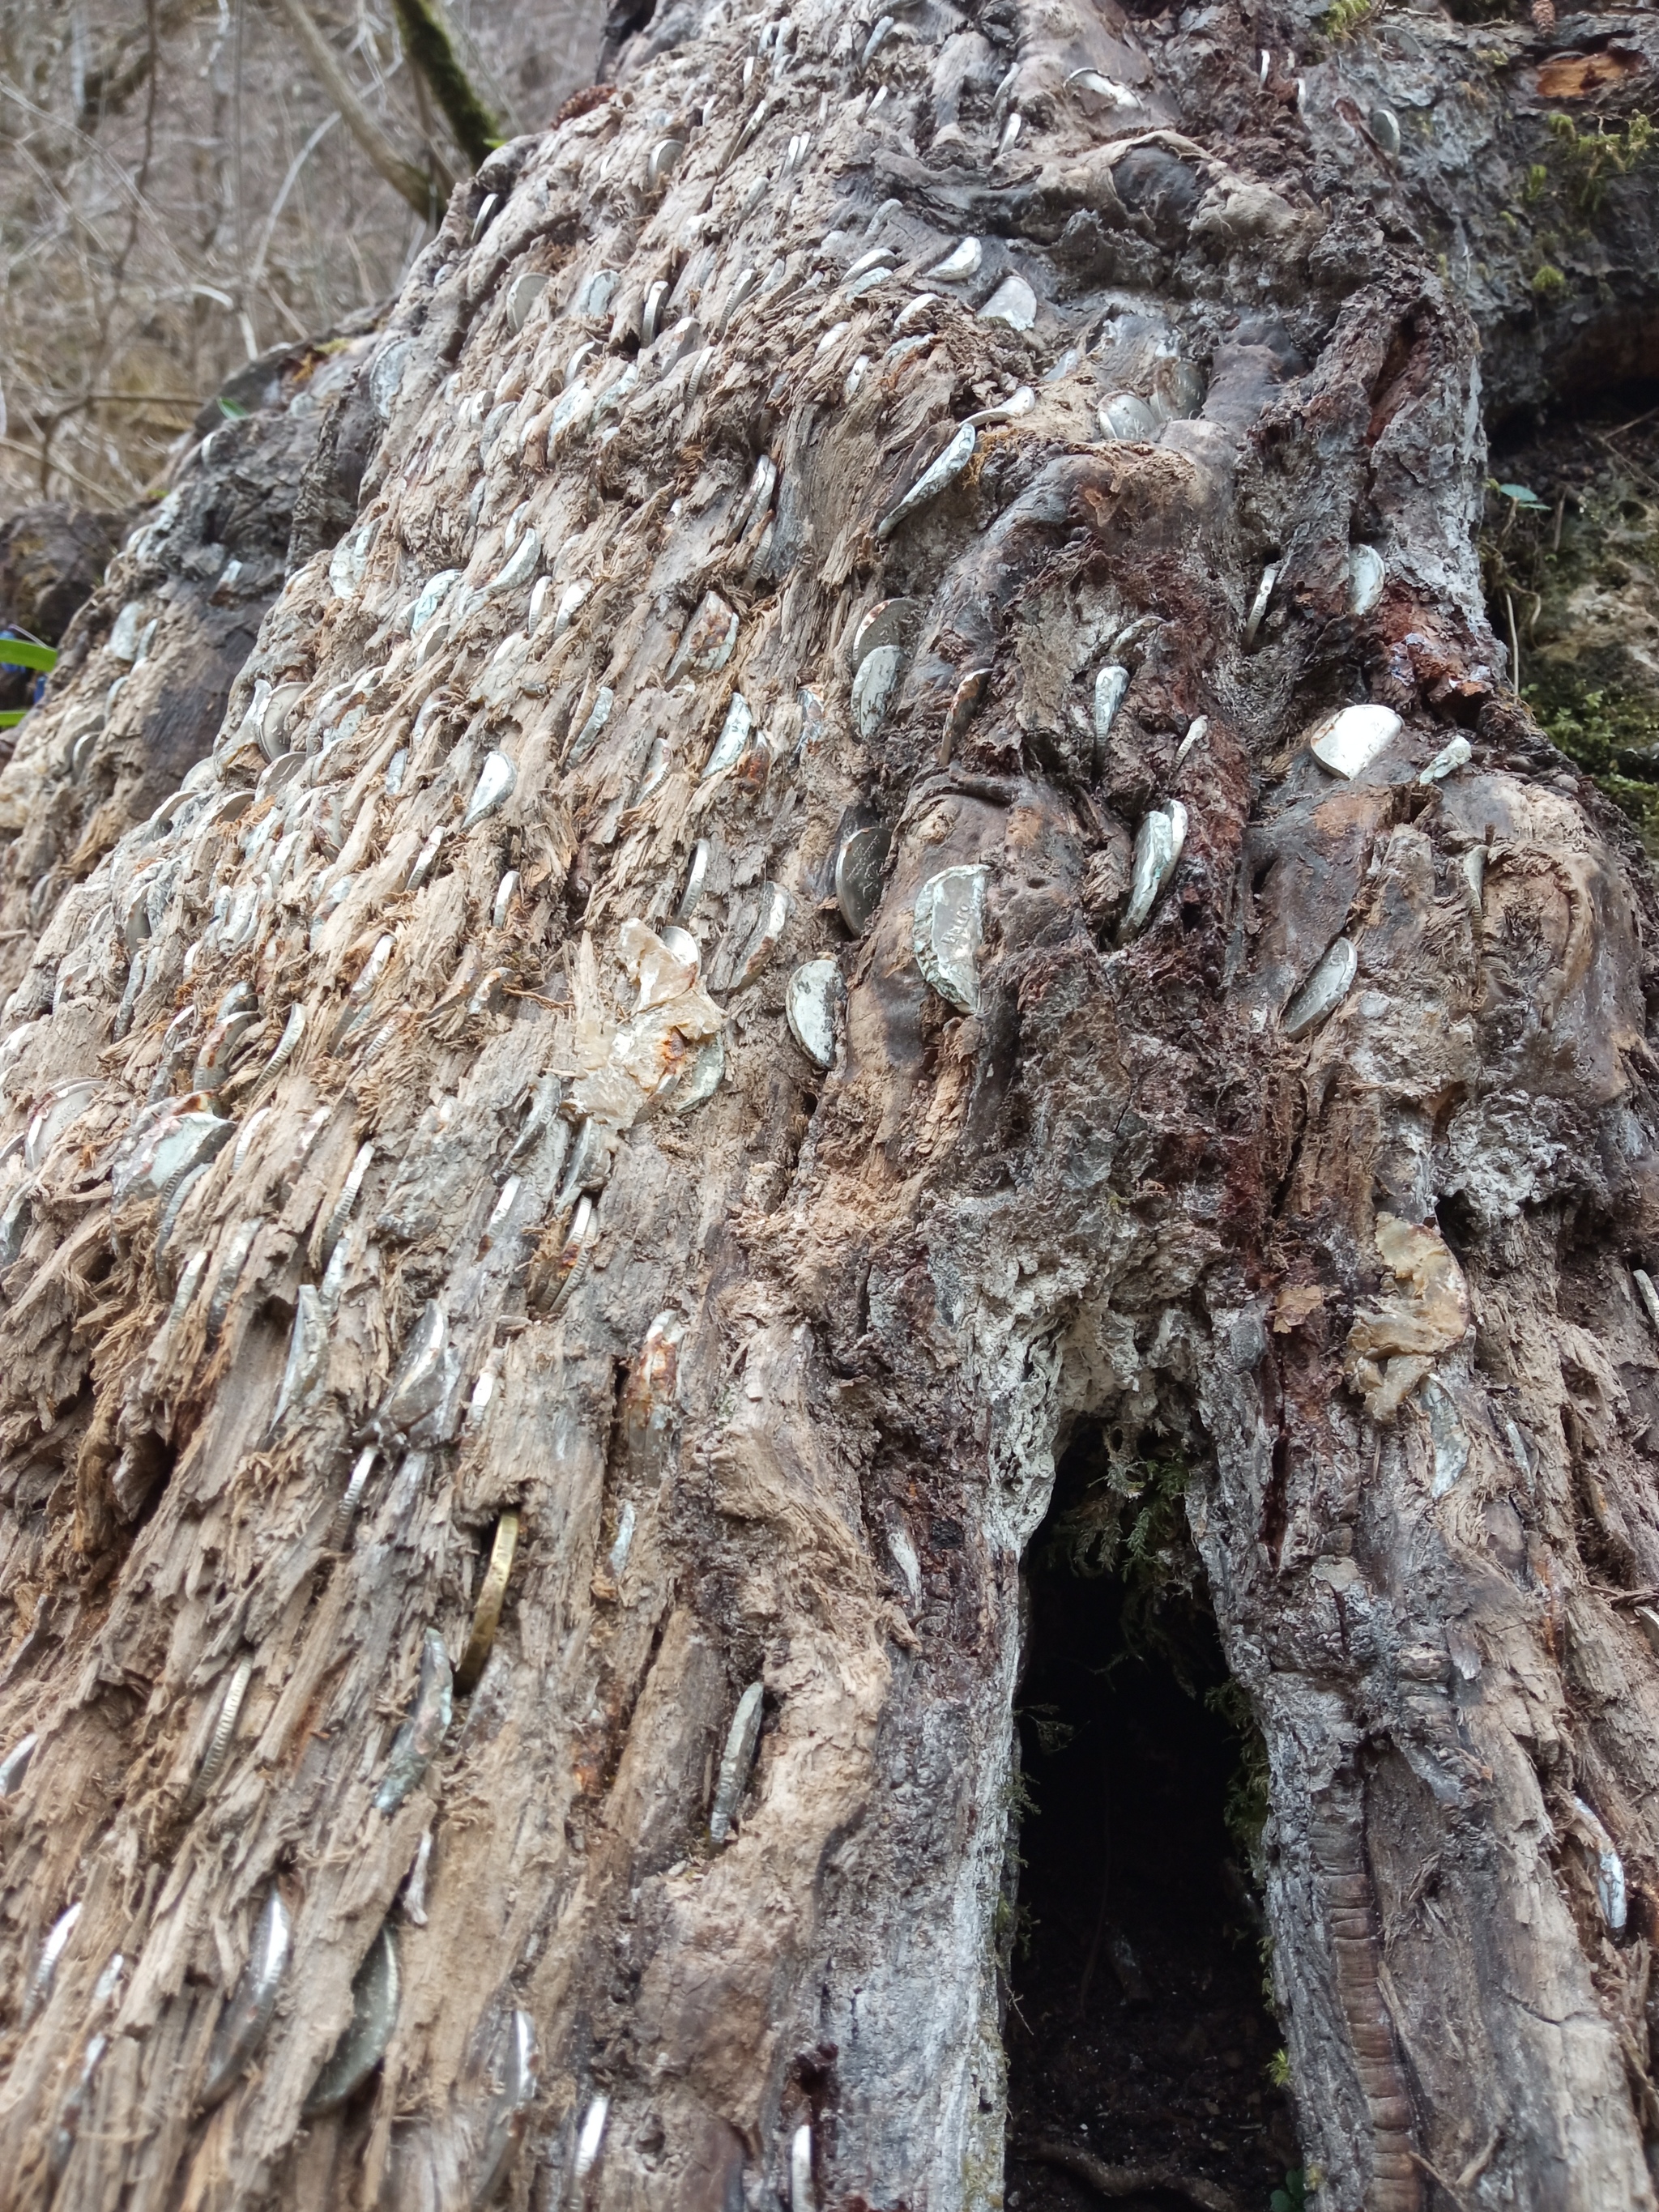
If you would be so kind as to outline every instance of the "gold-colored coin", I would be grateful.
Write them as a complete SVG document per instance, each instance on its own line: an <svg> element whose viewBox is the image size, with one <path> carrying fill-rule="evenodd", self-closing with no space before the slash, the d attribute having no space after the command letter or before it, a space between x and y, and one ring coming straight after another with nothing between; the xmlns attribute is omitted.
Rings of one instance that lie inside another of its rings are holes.
<svg viewBox="0 0 1659 2212"><path fill-rule="evenodd" d="M475 1608L468 1639L455 1674L455 1690L465 1695L476 1686L493 1647L514 1557L519 1530L519 1514L514 1510L506 1510L498 1520L487 1571Z"/></svg>

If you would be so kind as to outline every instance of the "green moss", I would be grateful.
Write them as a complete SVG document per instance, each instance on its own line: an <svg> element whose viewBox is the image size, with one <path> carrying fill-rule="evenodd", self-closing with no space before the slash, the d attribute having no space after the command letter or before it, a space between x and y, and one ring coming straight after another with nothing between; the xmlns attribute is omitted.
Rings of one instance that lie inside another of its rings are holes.
<svg viewBox="0 0 1659 2212"><path fill-rule="evenodd" d="M1659 713L1650 704L1608 687L1589 688L1577 674L1546 664L1538 679L1525 684L1522 695L1548 738L1636 823L1650 853L1659 855Z"/></svg>
<svg viewBox="0 0 1659 2212"><path fill-rule="evenodd" d="M1157 1582L1169 1547L1185 1539L1183 1498L1190 1470L1179 1460L1134 1459L1111 1462L1055 1525L1051 1548L1056 1561L1072 1573L1097 1577L1120 1569L1129 1588Z"/></svg>
<svg viewBox="0 0 1659 2212"><path fill-rule="evenodd" d="M1612 178L1628 174L1644 161L1653 149L1656 134L1652 119L1644 112L1633 114L1623 130L1608 128L1598 117L1594 128L1581 129L1574 118L1564 112L1553 112L1546 120L1552 138L1551 164L1559 171L1564 194L1575 216L1584 224L1591 223L1602 210Z"/></svg>
<svg viewBox="0 0 1659 2212"><path fill-rule="evenodd" d="M1114 1468L1091 1483L1078 1503L1068 1509L1056 1522L1048 1548L1053 1560L1073 1574L1095 1578L1112 1572L1117 1562L1125 1491Z"/></svg>
<svg viewBox="0 0 1659 2212"><path fill-rule="evenodd" d="M1044 1758L1051 1757L1068 1745L1075 1735L1075 1729L1060 1718L1060 1708L1052 1705L1037 1705L1024 1707L1024 1713L1031 1722L1038 1741L1039 1750Z"/></svg>
<svg viewBox="0 0 1659 2212"><path fill-rule="evenodd" d="M1000 1894L993 1911L992 1935L999 1967L1006 1981L1009 1977L1013 1960L1023 1962L1029 1959L1031 1945L1038 1923L1028 1908L1013 1901L1006 1894Z"/></svg>
<svg viewBox="0 0 1659 2212"><path fill-rule="evenodd" d="M1238 1757L1224 1804L1224 1820L1226 1829L1259 1883L1262 1877L1261 1838L1270 1808L1269 1788L1270 1774L1267 1747L1243 1686L1232 1678L1205 1693L1205 1705L1225 1723L1239 1741Z"/></svg>
<svg viewBox="0 0 1659 2212"><path fill-rule="evenodd" d="M1379 11L1380 0L1334 0L1322 20L1321 27L1328 38L1338 44L1351 38L1371 21Z"/></svg>
<svg viewBox="0 0 1659 2212"><path fill-rule="evenodd" d="M1641 495L1641 477L1626 459L1611 458L1604 472L1571 494L1541 498L1526 484L1491 480L1480 552L1490 618L1498 637L1508 642L1512 623L1521 650L1522 695L1549 738L1637 823L1650 852L1659 857L1659 702L1600 615L1590 637L1577 635L1582 593L1592 586L1594 597L1632 589L1632 578L1659 565L1659 537L1654 505Z"/></svg>
<svg viewBox="0 0 1659 2212"><path fill-rule="evenodd" d="M1056 1523L1049 1544L1049 1558L1070 1573L1091 1577L1116 1573L1123 1583L1122 1650L1114 1664L1156 1651L1171 1668L1184 1689L1196 1696L1200 1661L1190 1635L1189 1607L1166 1607L1166 1600L1191 1597L1200 1576L1188 1528L1184 1498L1191 1471L1182 1460L1138 1458L1103 1462L1103 1470Z"/></svg>
<svg viewBox="0 0 1659 2212"><path fill-rule="evenodd" d="M427 0L392 0L406 52L431 89L464 155L475 170L501 141L501 125L491 114L467 76L444 26Z"/></svg>
<svg viewBox="0 0 1659 2212"><path fill-rule="evenodd" d="M1536 679L1525 684L1523 695L1549 738L1577 764L1594 775L1623 775L1653 783L1659 775L1659 714L1651 704L1624 695L1610 687L1588 688L1578 675L1546 663Z"/></svg>
<svg viewBox="0 0 1659 2212"><path fill-rule="evenodd" d="M1123 1578L1129 1590L1161 1589L1176 1565L1176 1554L1186 1548L1188 1532L1183 1498L1191 1470L1179 1460L1150 1460L1139 1462L1130 1475L1139 1482L1127 1493L1135 1508L1124 1540Z"/></svg>
<svg viewBox="0 0 1659 2212"><path fill-rule="evenodd" d="M1546 261L1534 273L1531 280L1531 289L1538 297L1553 297L1565 292L1567 288L1567 281L1562 270Z"/></svg>
<svg viewBox="0 0 1659 2212"><path fill-rule="evenodd" d="M1037 1816L1037 1806L1017 1761L1011 1770L1004 1791L1004 1803L1014 1833L1026 1819ZM1016 1860L1015 1863L1023 1865L1023 1861Z"/></svg>

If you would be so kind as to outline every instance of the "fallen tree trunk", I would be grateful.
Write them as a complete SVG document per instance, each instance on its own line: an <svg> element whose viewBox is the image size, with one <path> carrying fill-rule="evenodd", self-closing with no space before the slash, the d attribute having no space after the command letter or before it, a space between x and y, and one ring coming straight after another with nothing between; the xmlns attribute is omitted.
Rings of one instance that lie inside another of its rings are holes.
<svg viewBox="0 0 1659 2212"><path fill-rule="evenodd" d="M1642 1609L1659 1583L1651 1462L1656 1224L1650 875L1628 828L1541 740L1509 690L1480 599L1478 334L1416 231L1460 163L1521 160L1542 132L1519 30L1487 34L1503 100L1467 86L1470 34L1443 21L1322 61L1302 16L1149 21L993 8L854 30L838 12L637 34L612 95L486 161L416 266L360 389L381 429L350 529L296 567L234 689L211 768L64 895L9 1004L5 1045L5 1578L19 1624L1 1691L9 2063L0 2131L17 2204L993 2205L1001 2196L1023 1566L1065 1450L1096 1440L1071 1526L1157 1610L1191 1534L1224 1662L1265 1745L1270 1815L1255 1837L1274 1985L1314 2201L1329 2207L1651 2205L1647 1992L1659 1673ZM1516 392L1547 369L1492 308L1490 350ZM1073 2150L1072 2171L1171 2176L1171 2158ZM1410 136L1389 103L1435 85L1438 137ZM1176 2178L1218 2203L1244 2170Z"/></svg>

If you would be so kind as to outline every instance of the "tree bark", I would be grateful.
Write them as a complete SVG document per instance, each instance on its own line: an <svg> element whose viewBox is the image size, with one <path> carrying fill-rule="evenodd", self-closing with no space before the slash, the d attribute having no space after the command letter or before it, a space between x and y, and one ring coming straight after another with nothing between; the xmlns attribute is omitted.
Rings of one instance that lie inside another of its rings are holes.
<svg viewBox="0 0 1659 2212"><path fill-rule="evenodd" d="M142 514L117 550L106 537L96 544L100 571L87 574L45 701L17 727L15 748L0 781L0 985L16 986L64 891L89 877L124 834L176 794L185 777L212 752L232 684L246 664L282 583L291 545L303 555L335 540L351 517L365 456L355 448L365 406L336 407L376 331L371 313L313 345L287 348L245 365L201 410L164 499Z"/></svg>
<svg viewBox="0 0 1659 2212"><path fill-rule="evenodd" d="M484 162L416 266L358 391L380 428L350 530L301 557L234 690L210 771L62 896L7 1012L3 1571L18 1629L0 1692L8 2057L0 2142L19 2206L991 2207L1002 2197L1003 1986L1023 1558L1070 1436L1103 1423L1118 1468L1183 1455L1187 1513L1227 1661L1266 1740L1265 1911L1306 2161L1321 2208L1652 2206L1646 1989L1655 1895L1659 1529L1652 1444L1659 1249L1650 875L1628 827L1540 738L1510 689L1480 594L1480 336L1438 265L1448 180L1539 156L1546 132L1528 33L1433 19L1331 53L1301 11L1149 18L997 3L974 26L941 6L876 37L836 10L639 33L612 97ZM1515 246L1483 276L1487 357L1514 395L1583 324L1534 319ZM1601 252L1627 314L1653 300L1636 202L1615 192Z"/></svg>

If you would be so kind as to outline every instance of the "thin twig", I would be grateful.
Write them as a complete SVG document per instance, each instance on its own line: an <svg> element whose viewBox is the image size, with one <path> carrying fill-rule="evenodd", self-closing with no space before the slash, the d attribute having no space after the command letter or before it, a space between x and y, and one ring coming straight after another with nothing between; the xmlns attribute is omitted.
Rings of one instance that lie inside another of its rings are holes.
<svg viewBox="0 0 1659 2212"><path fill-rule="evenodd" d="M330 130L342 118L337 108L311 133L290 162L265 222L249 273L249 285L257 285L264 280L265 261L278 219L307 159Z"/></svg>
<svg viewBox="0 0 1659 2212"><path fill-rule="evenodd" d="M163 244L181 272L187 273L186 265L157 214L135 195L132 179L104 149L76 125L64 123L38 106L4 79L0 77L0 96L12 101L35 119L52 129L64 131L80 142L83 148L109 172L124 196L135 200L149 221L157 239ZM65 210L77 223L86 220L64 202Z"/></svg>
<svg viewBox="0 0 1659 2212"><path fill-rule="evenodd" d="M258 356L257 336L249 314L249 293L244 223L245 203L243 176L244 132L243 128L244 42L246 0L235 0L233 96L234 176L235 252L238 277L238 307L248 359Z"/></svg>
<svg viewBox="0 0 1659 2212"><path fill-rule="evenodd" d="M1467 2212L1467 2201L1462 2191L1454 2184L1424 2154L1413 2149L1409 2154L1413 2163L1448 2196L1460 2212Z"/></svg>
<svg viewBox="0 0 1659 2212"><path fill-rule="evenodd" d="M60 474L100 501L109 501L112 497L111 487L106 483L100 484L84 476L70 463L61 459L53 459L50 465L52 471ZM33 464L40 459L35 450L9 438L0 437L0 449L15 453Z"/></svg>
<svg viewBox="0 0 1659 2212"><path fill-rule="evenodd" d="M1613 458L1620 465L1630 471L1655 493L1659 495L1659 481L1631 456L1617 450L1612 444L1612 434L1592 431L1591 435Z"/></svg>
<svg viewBox="0 0 1659 2212"><path fill-rule="evenodd" d="M1485 2147L1467 2163L1458 2176L1456 2186L1462 2191L1472 2188L1492 2158L1502 2138L1502 2130L1495 2126L1492 2130Z"/></svg>
<svg viewBox="0 0 1659 2212"><path fill-rule="evenodd" d="M313 334L283 297L270 277L265 276L260 280L259 289L287 320L300 340L307 341Z"/></svg>
<svg viewBox="0 0 1659 2212"><path fill-rule="evenodd" d="M155 0L146 0L147 80L142 156L134 182L134 200L126 238L111 277L110 295L118 299L125 283L127 268L137 240L141 210L148 204L148 189L154 153L155 129L159 76L159 38ZM109 349L107 327L100 335L104 352Z"/></svg>
<svg viewBox="0 0 1659 2212"><path fill-rule="evenodd" d="M199 394L125 392L95 391L78 395L44 410L27 405L26 410L38 422L56 425L98 405L111 405L185 407L193 410L201 404Z"/></svg>

